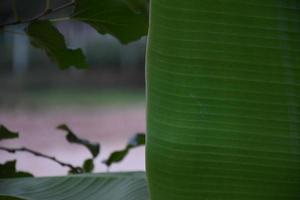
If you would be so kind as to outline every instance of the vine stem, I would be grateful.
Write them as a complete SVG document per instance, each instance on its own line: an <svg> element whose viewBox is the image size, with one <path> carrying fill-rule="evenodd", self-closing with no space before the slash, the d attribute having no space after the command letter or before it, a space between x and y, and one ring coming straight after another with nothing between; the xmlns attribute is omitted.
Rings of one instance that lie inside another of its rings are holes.
<svg viewBox="0 0 300 200"><path fill-rule="evenodd" d="M55 162L63 167L67 167L71 170L78 173L81 173L82 171L80 167L77 167L59 160L56 158L52 156L47 155L33 150L25 147L16 148L12 148L4 147L0 146L0 150L5 151L9 153L11 153L24 152L29 153L35 156L40 157L51 160Z"/></svg>
<svg viewBox="0 0 300 200"><path fill-rule="evenodd" d="M48 15L49 14L56 12L57 12L64 9L75 5L75 1L74 0L70 1L70 2L56 8L52 9L48 7L48 3L47 2L46 8L43 12L36 16L30 19L22 20L17 20L13 22L3 23L5 24L0 24L0 28L6 26L21 24L28 23L38 20L43 17Z"/></svg>

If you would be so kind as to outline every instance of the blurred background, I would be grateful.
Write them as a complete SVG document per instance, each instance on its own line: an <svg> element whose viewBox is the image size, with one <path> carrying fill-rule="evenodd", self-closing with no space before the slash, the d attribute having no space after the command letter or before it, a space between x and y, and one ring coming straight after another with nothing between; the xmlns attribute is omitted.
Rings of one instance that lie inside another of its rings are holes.
<svg viewBox="0 0 300 200"><path fill-rule="evenodd" d="M87 25L76 21L57 23L58 30L65 36L68 47L75 48L82 48L91 67L87 70L80 70L72 69L61 71L47 56L45 52L31 46L28 38L24 35L22 26L11 28L6 32L0 32L0 122L12 130L20 132L20 138L1 142L2 146L16 147L25 146L56 157L61 160L77 165L81 165L85 158L89 158L89 152L83 147L67 143L64 138L65 133L56 129L57 124L65 123L79 136L101 144L101 152L95 163L96 165L95 172L106 172L106 167L101 163L112 151L122 149L126 144L128 139L137 132L145 132L145 84L144 80L145 50L146 39L144 38L128 45L122 45L114 37L101 35ZM0 164L9 159L17 158L17 169L31 171L35 176L64 175L69 170L42 158L38 158L26 153L10 154L0 151ZM113 164L109 171L144 170L144 146L131 150L129 154L120 164Z"/></svg>

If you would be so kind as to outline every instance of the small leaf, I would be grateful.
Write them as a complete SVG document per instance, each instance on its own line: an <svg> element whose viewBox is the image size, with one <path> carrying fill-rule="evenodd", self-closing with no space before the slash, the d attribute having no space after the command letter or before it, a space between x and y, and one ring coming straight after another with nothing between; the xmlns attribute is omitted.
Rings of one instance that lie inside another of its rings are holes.
<svg viewBox="0 0 300 200"><path fill-rule="evenodd" d="M85 159L83 166L84 172L89 173L91 173L94 169L94 163L93 159L87 159L86 161Z"/></svg>
<svg viewBox="0 0 300 200"><path fill-rule="evenodd" d="M116 163L122 161L128 153L129 149L127 148L123 149L125 150L116 151L111 154L107 160L103 160L102 162L108 167L110 167L112 163Z"/></svg>
<svg viewBox="0 0 300 200"><path fill-rule="evenodd" d="M73 169L70 169L68 172L68 174L80 174L84 172L84 171L81 167L77 167Z"/></svg>
<svg viewBox="0 0 300 200"><path fill-rule="evenodd" d="M20 135L16 132L10 131L9 129L2 125L0 125L0 140L7 139L12 139L20 137L18 136Z"/></svg>
<svg viewBox="0 0 300 200"><path fill-rule="evenodd" d="M67 132L66 138L68 142L82 145L86 147L90 152L93 156L93 158L97 157L100 151L100 144L98 143L92 143L89 141L85 139L79 138L67 125L63 124L57 127L57 129L62 130Z"/></svg>
<svg viewBox="0 0 300 200"><path fill-rule="evenodd" d="M114 163L120 162L121 161L125 158L128 153L130 149L143 145L145 145L145 134L143 133L137 133L129 140L127 145L126 146L123 150L116 151L111 154L108 159L101 161L108 167L109 167Z"/></svg>
<svg viewBox="0 0 300 200"><path fill-rule="evenodd" d="M43 20L45 21L36 21L31 23L25 30L27 34L30 38L32 45L38 48L45 50L47 54L52 60L58 64L61 69L66 69L73 66L79 69L83 69L88 67L88 64L86 62L85 57L80 49L68 49L65 42L64 37L56 28L50 21Z"/></svg>
<svg viewBox="0 0 300 200"><path fill-rule="evenodd" d="M143 133L138 133L135 135L129 140L128 145L132 147L137 147L143 145L145 145L145 134Z"/></svg>
<svg viewBox="0 0 300 200"><path fill-rule="evenodd" d="M2 164L0 164L0 178L11 178L28 177L33 177L33 175L27 172L20 171L16 171L16 160L11 160L13 161L7 161L6 163Z"/></svg>
<svg viewBox="0 0 300 200"><path fill-rule="evenodd" d="M75 9L72 18L82 21L90 25L97 30L100 34L110 34L114 36L118 39L123 43L128 43L134 41L147 34L148 30L148 24L147 1L145 0L82 0L75 0Z"/></svg>

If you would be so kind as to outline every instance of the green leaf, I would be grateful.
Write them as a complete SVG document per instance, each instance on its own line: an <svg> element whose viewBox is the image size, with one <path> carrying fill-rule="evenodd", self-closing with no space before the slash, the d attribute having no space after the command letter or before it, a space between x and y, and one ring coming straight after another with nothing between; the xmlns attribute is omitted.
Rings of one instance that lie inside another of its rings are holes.
<svg viewBox="0 0 300 200"><path fill-rule="evenodd" d="M63 124L57 127L57 129L62 130L66 132L67 132L66 138L68 142L76 144L79 144L85 146L90 152L93 156L94 158L97 157L100 152L100 144L98 143L93 143L85 139L79 138L67 125Z"/></svg>
<svg viewBox="0 0 300 200"><path fill-rule="evenodd" d="M6 126L0 125L0 140L9 139L14 139L19 137L19 136L18 132L14 132L5 127Z"/></svg>
<svg viewBox="0 0 300 200"><path fill-rule="evenodd" d="M128 148L125 148L125 149L118 151L116 151L112 153L111 154L108 158L108 159L102 161L102 163L103 163L108 167L110 167L113 163L117 163L121 161L125 158L128 153Z"/></svg>
<svg viewBox="0 0 300 200"><path fill-rule="evenodd" d="M86 159L84 162L83 166L84 172L89 173L93 172L94 168L94 160L92 159Z"/></svg>
<svg viewBox="0 0 300 200"><path fill-rule="evenodd" d="M61 69L66 69L73 66L79 69L83 69L88 67L88 64L86 62L85 57L80 49L71 49L67 48L63 35L61 34L51 22L47 21L36 21L29 24L25 31L30 38L32 45L38 48L43 49L52 60L58 64Z"/></svg>
<svg viewBox="0 0 300 200"><path fill-rule="evenodd" d="M75 0L75 10L72 18L82 21L90 25L97 30L100 34L110 34L114 36L118 39L123 43L128 43L134 41L147 34L148 28L147 0L143 0L81 0Z"/></svg>
<svg viewBox="0 0 300 200"><path fill-rule="evenodd" d="M138 133L132 137L128 142L128 143L124 149L122 150L116 151L112 153L111 154L106 160L102 161L107 167L110 167L113 163L117 163L121 161L125 158L128 153L130 149L140 146L145 145L145 134L141 133Z"/></svg>
<svg viewBox="0 0 300 200"><path fill-rule="evenodd" d="M143 133L138 133L136 134L131 138L130 139L128 142L128 145L127 146L131 148L137 147L140 146L145 145L145 134Z"/></svg>
<svg viewBox="0 0 300 200"><path fill-rule="evenodd" d="M16 196L33 200L97 200L95 199L104 200L147 200L149 199L146 182L145 173L139 172L133 172L131 173L110 173L104 174L82 175L59 177L31 178L25 178L0 180L0 195Z"/></svg>
<svg viewBox="0 0 300 200"><path fill-rule="evenodd" d="M0 164L0 178L11 178L28 177L33 177L33 175L27 172L19 171L16 170L16 160L12 160L14 161L7 161L6 163L2 164Z"/></svg>
<svg viewBox="0 0 300 200"><path fill-rule="evenodd" d="M259 0L151 0L151 19L147 57L147 136L146 163L151 199L156 200L276 200L300 200L300 31L300 1L272 0L263 1Z"/></svg>

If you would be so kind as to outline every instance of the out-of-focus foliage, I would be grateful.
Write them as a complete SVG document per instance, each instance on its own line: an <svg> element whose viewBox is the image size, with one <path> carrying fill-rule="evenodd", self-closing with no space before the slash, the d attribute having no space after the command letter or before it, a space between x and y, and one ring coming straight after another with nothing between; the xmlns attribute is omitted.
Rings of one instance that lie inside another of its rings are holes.
<svg viewBox="0 0 300 200"><path fill-rule="evenodd" d="M49 0L42 1L38 0L20 1L9 1L5 0L0 3L0 28L5 28L11 25L26 24L25 31L30 38L33 46L44 50L51 59L58 64L61 69L66 69L73 66L79 69L87 68L86 60L80 49L71 50L67 48L63 35L55 28L55 24L52 25L48 20L55 22L73 19L86 23L97 30L101 34L109 34L117 38L121 43L125 44L137 40L148 33L148 4L146 0L77 0L73 1L61 0Z"/></svg>
<svg viewBox="0 0 300 200"><path fill-rule="evenodd" d="M148 26L147 1L127 0L76 0L75 3L75 10L71 17L78 20L85 22L89 24L96 29L99 33L104 34L110 34L114 36L119 39L123 43L127 43L138 39L142 36L147 34Z"/></svg>
<svg viewBox="0 0 300 200"><path fill-rule="evenodd" d="M73 66L79 69L83 69L89 67L85 60L85 56L83 54L81 49L68 49L65 43L64 37L63 36L50 21L35 21L37 22L30 23L28 27L26 28L26 32L30 38L31 44L37 48L43 49L51 59L57 63L61 69L66 69Z"/></svg>
<svg viewBox="0 0 300 200"><path fill-rule="evenodd" d="M110 167L113 163L117 163L123 160L129 152L129 150L134 149L132 148L138 147L144 145L145 145L145 134L143 133L138 133L132 137L128 142L128 143L124 149L122 150L116 151L111 154L108 158L102 162L108 167Z"/></svg>
<svg viewBox="0 0 300 200"><path fill-rule="evenodd" d="M57 129L65 131L67 134L66 133L66 138L68 142L85 146L90 152L92 154L93 158L97 157L100 152L100 144L98 143L93 143L85 139L78 137L67 125L63 124L57 127Z"/></svg>
<svg viewBox="0 0 300 200"><path fill-rule="evenodd" d="M0 164L0 178L11 178L28 177L33 177L33 175L27 172L19 171L16 170L16 160L11 160L13 161L7 161L6 163L2 164Z"/></svg>
<svg viewBox="0 0 300 200"><path fill-rule="evenodd" d="M19 137L19 134L16 132L14 132L5 127L6 126L0 125L0 141L6 139L14 139Z"/></svg>
<svg viewBox="0 0 300 200"><path fill-rule="evenodd" d="M87 148L92 155L92 158L88 158L84 160L82 166L73 166L72 164L59 160L53 156L50 156L35 150L30 149L25 147L16 148L12 148L0 146L0 150L4 151L8 153L16 153L20 152L29 153L35 156L44 158L55 162L63 167L68 167L69 169L68 173L71 174L92 173L95 167L95 159L99 156L100 152L100 144L98 143L91 142L83 138L78 137L67 125L63 124L57 126L57 129L67 132L65 138L69 143L74 144L78 144L83 146ZM128 142L128 143L124 149L120 151L113 152L107 160L103 161L103 162L108 168L112 163L116 163L121 161L125 158L128 153L130 149L140 146L145 145L145 134L141 133L136 133ZM32 176L29 172L20 172L16 171L16 160L13 161L9 161L4 164L0 164L0 178L6 178L19 177ZM1 139L12 139L18 137L18 134L9 130L9 129L2 125L0 127L0 133Z"/></svg>

